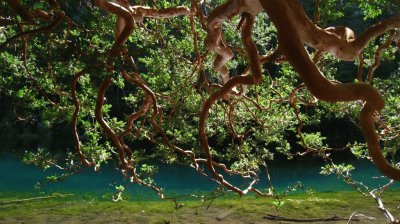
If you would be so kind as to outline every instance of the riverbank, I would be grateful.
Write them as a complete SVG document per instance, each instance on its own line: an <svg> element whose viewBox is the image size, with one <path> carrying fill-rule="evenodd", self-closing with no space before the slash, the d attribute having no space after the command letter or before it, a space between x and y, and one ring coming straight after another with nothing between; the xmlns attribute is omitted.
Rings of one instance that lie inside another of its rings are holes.
<svg viewBox="0 0 400 224"><path fill-rule="evenodd" d="M283 206L278 210L272 198L256 198L252 196L243 197L231 196L216 199L210 205L210 201L202 202L196 200L182 201L183 207L176 209L174 203L167 201L141 201L132 199L115 203L107 196L100 197L87 194L72 195L64 194L63 196L56 194L51 195L35 196L27 194L14 194L2 192L0 196L0 223L294 223L293 221L307 220L311 223L345 223L353 215L352 223L385 223L386 219L383 214L379 211L376 203L373 199L365 197L355 192L317 193L309 195L304 194L290 195L283 199ZM391 191L382 196L386 206L391 209L392 213L398 215L399 211L397 207L400 203L400 191ZM20 199L39 198L31 200L22 200ZM279 220L273 222L273 217ZM285 219L292 219L292 221L285 221Z"/></svg>

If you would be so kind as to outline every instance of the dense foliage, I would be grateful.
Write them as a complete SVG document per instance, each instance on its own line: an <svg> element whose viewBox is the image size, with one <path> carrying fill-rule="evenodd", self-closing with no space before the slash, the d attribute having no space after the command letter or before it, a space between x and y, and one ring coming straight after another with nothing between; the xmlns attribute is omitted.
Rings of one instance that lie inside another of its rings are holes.
<svg viewBox="0 0 400 224"><path fill-rule="evenodd" d="M106 101L102 108L104 118L116 133L121 133L126 129L127 119L133 112L141 110L147 96L138 86L125 81L120 71L136 72L157 98L159 114L152 108L133 122L131 131L124 142L132 149L131 158L138 169L138 176L151 186L154 182L152 177L157 168L147 163L151 162L186 164L190 170L191 158L175 152L174 147L192 151L198 158L203 158L203 153L198 135L199 113L204 102L218 87L221 78L212 68L215 55L205 50L203 41L206 35L199 17L182 16L165 19L147 18L136 26L126 45L137 66L133 67L123 58L113 58L108 54L114 42L115 17L104 12L87 1L60 1L60 8L52 11L63 10L66 15L62 23L53 30L44 32L33 32L36 28L48 26L48 22L40 20L25 23L4 1L0 3L0 104L0 126L1 140L10 142L11 148L24 141L25 161L46 168L56 165L70 175L77 171L81 162L74 143L73 128L73 116L76 110L71 82L77 80L76 95L80 103L77 132L80 137L81 150L87 161L93 162L95 169L99 169L103 163L120 162L114 145L96 120L95 109L99 87L104 79L112 78L112 84L106 93ZM222 100L212 106L206 125L208 137L214 159L227 165L232 172L244 175L257 172L280 154L290 159L310 154L320 156L327 163L320 173L341 175L345 181L363 191L363 186L351 179L352 165L338 164L331 158L340 151L350 152L359 159L370 159L358 126L358 113L362 104L358 102L342 103L329 103L318 101L307 92L298 76L288 63L264 63L262 86L249 86L245 94L230 96L229 102ZM392 44L382 53L380 67L376 70L374 79L369 80L383 95L386 102L385 108L378 120L384 153L394 165L399 144L400 122L398 114L400 107L400 90L398 45ZM316 22L323 27L342 25L350 27L358 34L371 24L398 13L399 3L395 1L325 0L316 8L315 1L302 1L310 18L318 18ZM326 53L317 66L327 77L342 82L358 82L359 64L365 80L375 61L376 52L391 34L383 34L370 43L363 53L363 61L343 62ZM223 25L225 40L234 51L236 56L227 64L231 75L240 75L245 71L248 63L237 28L240 16ZM258 14L252 34L260 55L266 55L277 47L276 30L266 14ZM162 8L184 5L190 8L190 2L179 0L166 1L141 1L141 5ZM22 3L31 9L50 10L48 2L26 0ZM223 1L204 1L201 8L205 16ZM157 122L162 131L152 123ZM311 56L316 52L309 49Z"/></svg>

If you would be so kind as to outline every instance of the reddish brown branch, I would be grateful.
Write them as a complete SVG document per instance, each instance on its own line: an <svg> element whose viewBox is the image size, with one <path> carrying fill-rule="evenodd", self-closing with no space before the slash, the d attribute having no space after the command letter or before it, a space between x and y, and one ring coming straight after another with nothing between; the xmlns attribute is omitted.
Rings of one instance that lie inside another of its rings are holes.
<svg viewBox="0 0 400 224"><path fill-rule="evenodd" d="M95 0L97 6L102 9L117 16L117 25L115 37L115 42L110 52L110 56L116 56L121 54L122 48L125 43L130 35L133 31L134 27L134 20L130 10L122 5L104 0Z"/></svg>
<svg viewBox="0 0 400 224"><path fill-rule="evenodd" d="M86 70L81 71L75 75L71 82L71 95L75 108L73 115L72 123L73 127L73 135L75 143L75 148L80 160L84 165L88 167L94 165L86 159L85 156L81 150L81 146L77 127L78 125L78 117L81 105L78 99L76 94L76 90L77 82L80 77L86 73Z"/></svg>
<svg viewBox="0 0 400 224"><path fill-rule="evenodd" d="M388 49L392 42L394 37L395 37L396 33L392 30L386 40L383 44L379 46L375 53L374 58L374 62L371 66L368 72L367 78L367 82L371 82L373 79L375 70L379 67L381 59L382 52L387 49Z"/></svg>
<svg viewBox="0 0 400 224"><path fill-rule="evenodd" d="M11 44L17 40L24 37L40 33L49 33L53 31L60 25L63 20L65 16L65 13L62 11L58 11L53 17L53 19L49 25L32 30L23 32L17 34L12 37L8 38L5 42L0 45L0 52L4 50L7 45Z"/></svg>
<svg viewBox="0 0 400 224"><path fill-rule="evenodd" d="M229 80L229 70L224 66L228 61L232 59L233 53L231 49L225 44L221 28L223 21L230 19L239 14L245 12L254 16L261 12L262 8L259 1L244 1L230 0L225 3L215 8L210 14L207 19L207 36L205 40L205 45L206 49L214 52L218 55L214 61L214 69L220 73L222 80L224 84Z"/></svg>
<svg viewBox="0 0 400 224"><path fill-rule="evenodd" d="M206 22L206 18L201 9L201 5L203 2L203 0L200 0L199 4L197 1L198 0L191 0L191 11L194 12L199 19L200 24L203 29L206 30L207 28Z"/></svg>
<svg viewBox="0 0 400 224"><path fill-rule="evenodd" d="M300 117L300 112L296 104L297 99L296 95L302 88L306 88L304 84L301 84L292 91L289 97L290 99L290 104L292 107L294 111L296 118L298 122L297 133L299 135L302 145L306 148L306 152L304 153L307 153L312 150L306 145L302 132L303 126L303 122Z"/></svg>
<svg viewBox="0 0 400 224"><path fill-rule="evenodd" d="M119 139L117 135L103 118L102 108L105 101L105 95L106 91L110 85L112 80L112 78L106 78L102 83L99 89L97 97L95 112L95 116L97 121L105 132L109 136L116 147L117 148L120 162L125 169L127 169L131 168L126 160L125 156L125 152L124 148Z"/></svg>
<svg viewBox="0 0 400 224"><path fill-rule="evenodd" d="M250 67L252 72L252 75L239 76L231 78L223 87L219 89L207 99L207 101L203 104L200 115L199 128L199 133L202 144L203 149L207 160L207 166L211 173L222 185L235 192L241 195L247 194L249 190L253 189L253 185L257 182L256 179L244 190L238 188L225 180L223 176L216 171L214 167L215 163L212 157L205 128L206 120L209 114L211 107L217 100L222 98L236 86L241 85L256 85L262 83L262 79L260 66L260 62L258 58L258 53L255 45L251 38L251 32L254 22L254 16L250 14L246 13L242 16L245 16L245 21L242 27L242 38L243 42L248 54Z"/></svg>
<svg viewBox="0 0 400 224"><path fill-rule="evenodd" d="M314 25L307 16L300 2L297 0L290 1L284 0L280 4L285 7L289 8L291 13L290 18L294 24L292 32L296 32L302 42L315 49L329 52L334 56L339 59L351 61L355 59L372 39L384 33L389 30L400 28L400 16L397 16L390 18L371 26L358 37L351 41L342 38L337 33L326 30ZM262 1L260 2L264 5L267 3ZM345 27L346 31L351 29ZM269 14L268 10L266 14Z"/></svg>
<svg viewBox="0 0 400 224"><path fill-rule="evenodd" d="M27 8L23 5L22 4L20 0L6 0L6 1L14 11L17 14L25 21L28 22L32 22L33 20L33 16L29 13L29 9Z"/></svg>
<svg viewBox="0 0 400 224"><path fill-rule="evenodd" d="M374 114L381 111L384 106L384 100L378 91L370 85L362 83L351 84L353 83L340 84L332 83L323 76L309 57L303 46L302 42L309 42L312 35L316 33L317 28L310 25L307 21L299 27L298 15L305 14L299 1L295 0L286 1L278 0L270 0L267 2L261 2L263 6L278 30L278 38L281 51L286 56L293 67L300 75L307 87L314 96L322 100L330 102L342 102L360 100L365 102L360 114L360 125L367 142L369 153L378 169L386 176L395 180L400 181L400 170L390 165L386 160L381 151L379 139L375 131ZM397 24L397 19L393 18L378 24L369 29L369 34L362 37L361 42L365 43L365 39L369 39L380 32L393 27ZM351 48L349 49L344 49L344 52L359 53L358 49ZM330 43L330 45L336 49L343 44L337 43ZM323 36L315 35L314 40L318 37L323 39ZM358 45L362 50L363 45Z"/></svg>
<svg viewBox="0 0 400 224"><path fill-rule="evenodd" d="M133 16L135 20L135 22L142 22L145 17L151 18L162 19L169 18L177 16L188 15L190 14L190 10L186 7L182 6L175 7L162 9L154 9L149 7L143 6L132 6L131 8L133 12L132 13Z"/></svg>
<svg viewBox="0 0 400 224"><path fill-rule="evenodd" d="M355 40L356 36L355 34L350 28L342 26L337 26L335 27L329 27L324 30L325 31L330 34L336 35L338 39L339 39L347 43L349 43ZM317 51L315 54L313 59L314 63L315 63L321 60L326 52L327 51L321 50L317 50Z"/></svg>
<svg viewBox="0 0 400 224"><path fill-rule="evenodd" d="M132 153L132 152L130 148L125 144L124 139L128 134L132 132L133 126L133 122L139 118L140 117L145 115L149 111L153 101L152 97L148 94L145 94L145 98L143 103L139 110L135 112L130 115L127 122L126 129L118 135L118 137L121 143L124 147L126 151L130 154L131 157ZM133 84L142 87L143 83L138 74L135 73L133 76L129 76L124 69L121 73L124 78L124 79Z"/></svg>

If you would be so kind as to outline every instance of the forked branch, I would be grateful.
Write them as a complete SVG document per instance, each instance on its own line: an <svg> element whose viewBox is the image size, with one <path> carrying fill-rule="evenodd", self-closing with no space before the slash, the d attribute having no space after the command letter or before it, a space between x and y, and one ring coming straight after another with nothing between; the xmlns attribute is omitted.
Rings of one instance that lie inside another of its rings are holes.
<svg viewBox="0 0 400 224"><path fill-rule="evenodd" d="M363 83L345 83L347 84L332 83L323 76L309 57L303 46L302 42L309 42L309 38L313 36L314 43L326 43L327 40L317 34L321 33L316 26L303 20L299 22L298 15L305 15L299 1L295 0L270 0L267 2L262 2L262 4L278 31L279 47L281 51L287 58L290 63L299 74L310 92L316 97L322 100L330 102L343 102L361 100L364 102L360 115L360 125L368 146L369 153L378 169L386 176L400 182L400 169L394 167L389 164L381 152L379 138L375 130L374 114L380 112L384 107L384 100L378 91L370 85ZM393 28L394 24L398 24L397 20L394 18L385 21L374 26L368 30L369 35L363 35L362 42L367 39L377 35L389 28ZM349 55L342 52L350 52L354 53L355 48L346 49L347 44L336 38L337 42L330 43L330 46L335 49L343 49L339 55ZM318 41L316 37L320 37L322 41ZM300 22L302 27L298 28ZM357 45L362 49L361 45Z"/></svg>

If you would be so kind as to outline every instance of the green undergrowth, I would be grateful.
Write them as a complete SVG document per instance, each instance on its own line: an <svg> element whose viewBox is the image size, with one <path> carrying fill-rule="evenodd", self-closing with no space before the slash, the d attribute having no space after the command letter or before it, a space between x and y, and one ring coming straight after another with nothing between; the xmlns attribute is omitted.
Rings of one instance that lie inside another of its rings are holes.
<svg viewBox="0 0 400 224"><path fill-rule="evenodd" d="M231 195L204 202L193 200L180 201L182 207L177 209L172 201L144 201L131 199L118 202L112 202L110 197L106 196L101 197L89 194L68 194L34 195L30 193L24 193L0 192L0 223L49 223L83 223L87 222L98 223L186 223L191 220L195 223L209 223L217 220L221 223L227 222L242 223L264 223L266 215L273 215L299 219L322 218L337 216L343 218L349 218L353 212L375 218L378 223L385 220L383 215L378 209L377 203L371 198L365 197L356 192L315 193L310 195L302 194L290 195L281 200L281 206L276 206L276 202L271 198L259 198L252 196L239 197ZM387 208L391 209L393 215L399 215L400 191L391 191L383 194L383 200ZM23 199L33 199L24 202ZM363 223L361 219L358 223Z"/></svg>

